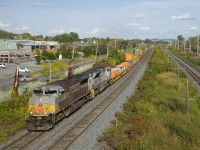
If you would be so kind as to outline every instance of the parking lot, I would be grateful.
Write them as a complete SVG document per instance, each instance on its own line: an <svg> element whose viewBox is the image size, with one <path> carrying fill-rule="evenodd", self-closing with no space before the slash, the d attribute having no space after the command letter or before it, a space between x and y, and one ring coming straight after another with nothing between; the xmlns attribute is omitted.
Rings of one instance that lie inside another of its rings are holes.
<svg viewBox="0 0 200 150"><path fill-rule="evenodd" d="M0 91L8 91L6 90L11 89L12 85L14 81L14 77L17 66L16 64L6 64L6 68L0 68ZM36 65L35 62L25 62L27 63L23 63L19 64L19 68L26 67L30 69L30 73L33 72L40 70L41 66L40 65ZM19 83L22 84L27 84L25 83Z"/></svg>

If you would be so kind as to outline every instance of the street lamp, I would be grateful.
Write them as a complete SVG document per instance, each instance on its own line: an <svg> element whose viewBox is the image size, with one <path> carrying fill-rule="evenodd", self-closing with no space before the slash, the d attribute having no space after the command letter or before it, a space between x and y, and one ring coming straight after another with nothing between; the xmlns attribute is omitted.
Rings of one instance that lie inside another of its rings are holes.
<svg viewBox="0 0 200 150"><path fill-rule="evenodd" d="M101 57L102 59L100 51L96 50L99 52L100 56L100 60L101 62Z"/></svg>
<svg viewBox="0 0 200 150"><path fill-rule="evenodd" d="M100 55L100 62L101 60L101 55L100 51L96 50L98 49L92 49L96 51L95 58L95 64L97 60L97 51Z"/></svg>
<svg viewBox="0 0 200 150"><path fill-rule="evenodd" d="M38 57L42 57L46 59L49 65L50 72L49 73L49 82L51 82L51 64L49 60L44 56L40 55L35 55L35 57L40 56Z"/></svg>
<svg viewBox="0 0 200 150"><path fill-rule="evenodd" d="M98 42L97 40L97 44L95 57L95 64L97 60L97 56L98 46Z"/></svg>

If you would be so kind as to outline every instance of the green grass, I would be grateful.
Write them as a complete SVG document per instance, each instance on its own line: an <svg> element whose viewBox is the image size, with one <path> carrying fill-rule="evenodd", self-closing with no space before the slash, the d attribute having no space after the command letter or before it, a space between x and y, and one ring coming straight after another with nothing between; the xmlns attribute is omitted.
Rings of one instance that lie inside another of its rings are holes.
<svg viewBox="0 0 200 150"><path fill-rule="evenodd" d="M161 150L194 149L199 149L200 145L200 100L198 91L190 84L190 94L189 98L195 98L199 100L189 102L189 114L186 113L185 98L185 93L186 89L184 75L181 71L181 82L178 87L178 83L176 71L174 71L175 65L174 63L167 64L167 57L160 49L156 49L154 53L148 68L143 77L139 82L137 91L132 98L130 98L128 102L124 104L123 112L116 114L118 120L112 121L114 125L106 130L103 136L98 139L101 140L105 140L111 149L128 149Z"/></svg>
<svg viewBox="0 0 200 150"><path fill-rule="evenodd" d="M8 139L12 136L19 130L25 127L25 113L27 112L28 106L28 100L31 95L30 91L29 93L23 95L18 97L15 97L12 99L11 100L0 103L0 143Z"/></svg>

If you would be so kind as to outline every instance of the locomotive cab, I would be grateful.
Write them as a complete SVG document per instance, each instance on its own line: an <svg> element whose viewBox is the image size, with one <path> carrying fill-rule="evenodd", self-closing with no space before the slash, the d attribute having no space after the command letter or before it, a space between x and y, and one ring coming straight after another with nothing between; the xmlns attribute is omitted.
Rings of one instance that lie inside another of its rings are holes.
<svg viewBox="0 0 200 150"><path fill-rule="evenodd" d="M57 110L57 104L60 97L64 94L64 90L62 87L58 86L44 86L37 88L32 91L32 96L29 100L29 109L26 115L27 129L30 130L47 130L53 127L54 117L53 117Z"/></svg>

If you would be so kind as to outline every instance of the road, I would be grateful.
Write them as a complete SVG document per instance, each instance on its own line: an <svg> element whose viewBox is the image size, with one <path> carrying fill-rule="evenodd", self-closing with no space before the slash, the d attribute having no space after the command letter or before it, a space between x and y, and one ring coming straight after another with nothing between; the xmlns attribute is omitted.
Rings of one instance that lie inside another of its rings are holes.
<svg viewBox="0 0 200 150"><path fill-rule="evenodd" d="M14 77L17 65L15 64L6 64L7 67L3 69L1 67L0 70L0 91L6 91L10 89L11 88L14 81ZM34 72L40 70L41 68L41 66L40 65L36 65L35 62L25 62L27 63L22 63L19 65L21 69L23 67L28 67L30 70L30 72ZM20 82L21 85L27 84L25 83Z"/></svg>

